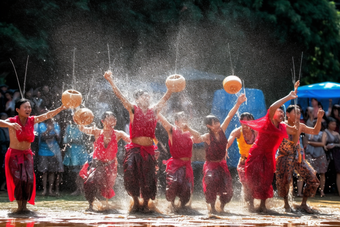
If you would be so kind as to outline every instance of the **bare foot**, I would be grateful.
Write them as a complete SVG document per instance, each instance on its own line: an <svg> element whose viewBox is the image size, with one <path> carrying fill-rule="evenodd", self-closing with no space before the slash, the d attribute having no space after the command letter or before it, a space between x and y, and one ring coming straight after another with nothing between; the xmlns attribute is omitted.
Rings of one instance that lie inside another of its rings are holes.
<svg viewBox="0 0 340 227"><path fill-rule="evenodd" d="M130 209L130 213L135 213L139 212L139 204L134 203L134 204L131 210Z"/></svg>
<svg viewBox="0 0 340 227"><path fill-rule="evenodd" d="M248 207L248 211L252 213L256 212L256 209L255 209L253 204L249 204Z"/></svg>
<svg viewBox="0 0 340 227"><path fill-rule="evenodd" d="M292 212L292 208L288 205L286 205L284 206L285 212Z"/></svg>
<svg viewBox="0 0 340 227"><path fill-rule="evenodd" d="M96 210L93 209L93 205L89 205L89 209L88 207L85 211L94 212Z"/></svg>
<svg viewBox="0 0 340 227"><path fill-rule="evenodd" d="M148 213L153 213L153 212L148 206L144 206L139 210L142 212L147 214Z"/></svg>
<svg viewBox="0 0 340 227"><path fill-rule="evenodd" d="M218 214L217 209L216 211L215 207L211 207L210 212L212 214Z"/></svg>
<svg viewBox="0 0 340 227"><path fill-rule="evenodd" d="M325 195L323 191L324 190L320 190L320 196L321 198L325 197Z"/></svg>
<svg viewBox="0 0 340 227"><path fill-rule="evenodd" d="M300 210L301 209L307 213L312 214L314 214L314 212L311 208L306 205L308 204L304 204L300 206Z"/></svg>
<svg viewBox="0 0 340 227"><path fill-rule="evenodd" d="M267 213L268 211L266 207L265 206L261 206L258 208L258 212L261 213Z"/></svg>

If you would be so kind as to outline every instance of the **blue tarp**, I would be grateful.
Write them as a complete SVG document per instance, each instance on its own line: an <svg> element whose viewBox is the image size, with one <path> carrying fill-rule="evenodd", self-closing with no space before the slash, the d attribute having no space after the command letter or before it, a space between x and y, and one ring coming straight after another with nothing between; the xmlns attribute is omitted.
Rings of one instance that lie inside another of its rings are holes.
<svg viewBox="0 0 340 227"><path fill-rule="evenodd" d="M267 110L263 93L260 89L254 89L246 88L247 104L243 103L240 107L237 113L231 121L225 133L227 138L234 129L240 126L239 115L244 112L248 112L253 114L256 119L262 117L266 114ZM221 89L216 91L214 95L212 107L212 114L216 116L222 123L226 117L231 109L235 104L237 100L237 95L228 94L225 90ZM228 150L229 156L230 157L227 161L229 167L233 167L236 168L239 160L240 156L236 140ZM241 92L243 93L243 88Z"/></svg>
<svg viewBox="0 0 340 227"><path fill-rule="evenodd" d="M329 82L322 82L324 83L320 83L302 86L298 88L298 94L299 98L315 98L320 99L339 98L340 96L340 85L339 83Z"/></svg>
<svg viewBox="0 0 340 227"><path fill-rule="evenodd" d="M339 103L340 93L340 83L328 82L321 82L323 83L319 83L308 85L302 86L298 88L298 102L302 107L304 111L307 107L311 105L310 100L311 102L311 98L315 98L322 103L324 110L328 110L328 100L331 99L333 100L332 104ZM286 107L292 103L294 102L290 101L286 103L285 104Z"/></svg>

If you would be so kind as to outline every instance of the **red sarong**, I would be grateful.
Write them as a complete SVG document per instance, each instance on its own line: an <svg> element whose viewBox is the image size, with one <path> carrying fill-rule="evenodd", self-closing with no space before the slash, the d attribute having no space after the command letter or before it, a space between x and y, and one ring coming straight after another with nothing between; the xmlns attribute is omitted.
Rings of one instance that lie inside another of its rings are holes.
<svg viewBox="0 0 340 227"><path fill-rule="evenodd" d="M233 195L232 179L227 165L226 160L219 162L213 162L207 161L204 163L203 170L204 175L203 178L203 189L206 199L206 203L214 203L218 194L220 196L220 200L223 204L230 202Z"/></svg>
<svg viewBox="0 0 340 227"><path fill-rule="evenodd" d="M152 156L156 155L155 154L155 150L159 149L158 148L158 147L154 145L150 146L143 146L138 144L132 143L128 144L124 147L128 150L135 148L139 148L140 149L140 153L144 160L146 160L148 156L149 153Z"/></svg>
<svg viewBox="0 0 340 227"><path fill-rule="evenodd" d="M170 173L171 174L175 174L176 171L180 168L184 166L186 167L186 178L192 185L192 189L193 191L194 179L193 170L191 164L191 160L185 161L179 159L175 159L171 157L171 158L166 161L164 159L163 164L167 165L166 166L166 172Z"/></svg>
<svg viewBox="0 0 340 227"><path fill-rule="evenodd" d="M12 174L11 175L10 162L11 160L16 158L17 162L18 165L22 163L22 168L25 168L24 162L25 158L25 155L34 155L30 149L28 150L18 150L10 148L9 148L6 153L5 160L5 170L6 178L7 188L9 199L11 202L15 200L14 192L16 187ZM31 196L28 202L33 205L35 204L36 188L36 180L34 172L33 173L33 190L31 194ZM33 158L32 160L32 167L33 165Z"/></svg>
<svg viewBox="0 0 340 227"><path fill-rule="evenodd" d="M272 183L274 175L275 169L275 154L283 138L287 138L286 126L284 123L280 123L279 128L276 128L271 121L269 117L269 109L265 117L259 119L251 121L241 121L241 123L247 125L258 132L258 135L253 145L250 149L248 157L245 164L245 174L247 183L252 193L253 198L262 200L273 197L273 192Z"/></svg>

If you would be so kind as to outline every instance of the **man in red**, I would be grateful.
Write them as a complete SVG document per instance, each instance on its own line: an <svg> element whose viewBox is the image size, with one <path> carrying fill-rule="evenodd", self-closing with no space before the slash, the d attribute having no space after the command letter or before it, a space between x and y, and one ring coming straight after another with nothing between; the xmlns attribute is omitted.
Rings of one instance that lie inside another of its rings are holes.
<svg viewBox="0 0 340 227"><path fill-rule="evenodd" d="M183 112L179 112L174 115L175 125L171 125L162 114L158 114L158 118L167 132L169 137L169 142L170 152L172 157L165 162L166 166L166 199L171 202L174 209L175 205L174 202L177 195L180 199L182 209L189 202L193 189L194 178L193 171L191 166L192 148L193 143L191 134L190 129L187 125L187 121L186 117Z"/></svg>
<svg viewBox="0 0 340 227"><path fill-rule="evenodd" d="M215 204L217 196L218 194L220 198L220 210L223 212L225 204L229 202L233 195L232 179L225 159L226 155L226 149L228 141L225 135L225 132L230 122L242 103L246 101L246 96L243 94L238 97L237 103L230 111L225 119L221 125L217 117L210 115L206 117L204 122L210 132L202 135L197 139L195 139L195 142L205 142L206 160L203 169L204 174L203 179L203 189L207 203L210 204L210 212L216 213Z"/></svg>
<svg viewBox="0 0 340 227"><path fill-rule="evenodd" d="M295 89L288 95L272 104L265 116L257 120L251 121L241 121L241 123L247 125L258 132L258 135L252 147L250 148L248 157L245 164L245 170L246 182L251 191L252 201L254 198L261 200L259 211L263 213L267 211L265 204L267 198L273 198L273 192L272 183L275 170L275 154L283 138L288 138L287 132L290 134L296 134L296 128L283 123L284 117L284 111L280 107L286 102L297 97L297 89L299 85L299 81L297 81L294 87Z"/></svg>
<svg viewBox="0 0 340 227"><path fill-rule="evenodd" d="M114 130L117 120L111 111L106 111L102 117L101 122L103 126L103 130L96 127L89 127L79 126L79 129L86 134L94 135L95 139L94 145L94 149L91 167L88 172L89 164L86 162L79 174L85 180L84 185L85 196L89 203L89 211L93 211L93 202L97 194L98 190L104 198L109 199L115 195L113 188L117 174L117 161L116 156L118 148L117 142L121 139L127 142L130 142L129 136L124 131Z"/></svg>
<svg viewBox="0 0 340 227"><path fill-rule="evenodd" d="M104 78L107 79L116 95L121 101L124 107L128 110L130 118L130 137L132 142L125 147L127 149L123 166L124 170L124 185L129 195L133 197L134 203L131 212L135 212L140 211L145 212L149 212L148 203L150 199L154 200L156 195L157 187L155 151L158 148L152 144L155 137L155 130L157 121L156 116L163 107L165 103L171 96L172 92L168 90L158 103L150 108L150 95L145 91L139 90L134 93L135 101L137 105L134 105L127 100L120 91L111 78L112 73L109 71L104 73ZM139 196L141 195L143 199L143 204L141 208L139 205Z"/></svg>
<svg viewBox="0 0 340 227"><path fill-rule="evenodd" d="M63 106L38 116L30 116L32 110L29 101L26 99L20 99L16 101L15 109L18 114L17 116L5 120L0 120L0 127L9 127L10 145L5 157L5 166L6 180L9 199L10 201L17 200L18 206L17 212L25 212L29 211L26 206L28 201L30 204L34 205L36 190L35 178L33 162L33 154L31 150L31 144L34 140L34 124L38 123L53 117L61 111L67 108Z"/></svg>

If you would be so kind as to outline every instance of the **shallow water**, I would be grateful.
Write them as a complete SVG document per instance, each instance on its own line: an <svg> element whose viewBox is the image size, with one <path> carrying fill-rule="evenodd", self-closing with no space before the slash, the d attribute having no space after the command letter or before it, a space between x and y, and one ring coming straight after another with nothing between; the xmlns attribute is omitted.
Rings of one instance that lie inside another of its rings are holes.
<svg viewBox="0 0 340 227"><path fill-rule="evenodd" d="M298 210L291 213L286 213L283 208L283 201L275 198L268 200L268 206L269 210L268 214L249 213L246 208L244 203L236 198L226 205L224 213L215 215L209 214L202 195L194 195L191 205L187 210L176 212L171 211L165 198L161 196L153 203L159 212L155 212L151 214L130 214L127 212L129 208L130 202L128 198L116 197L109 201L112 209L104 212L85 212L88 205L83 196L74 196L63 195L60 197L47 197L37 196L36 202L35 206L28 205L28 208L34 212L25 215L14 214L10 213L16 208L16 203L5 202L7 198L7 194L1 191L0 198L0 209L0 226L77 226L146 226L148 227L155 226L261 226L340 226L340 197L335 195L328 195L324 198L317 197L310 199L309 205L318 213L314 214L307 214ZM295 198L291 202L292 206L297 205L301 202L301 198Z"/></svg>

